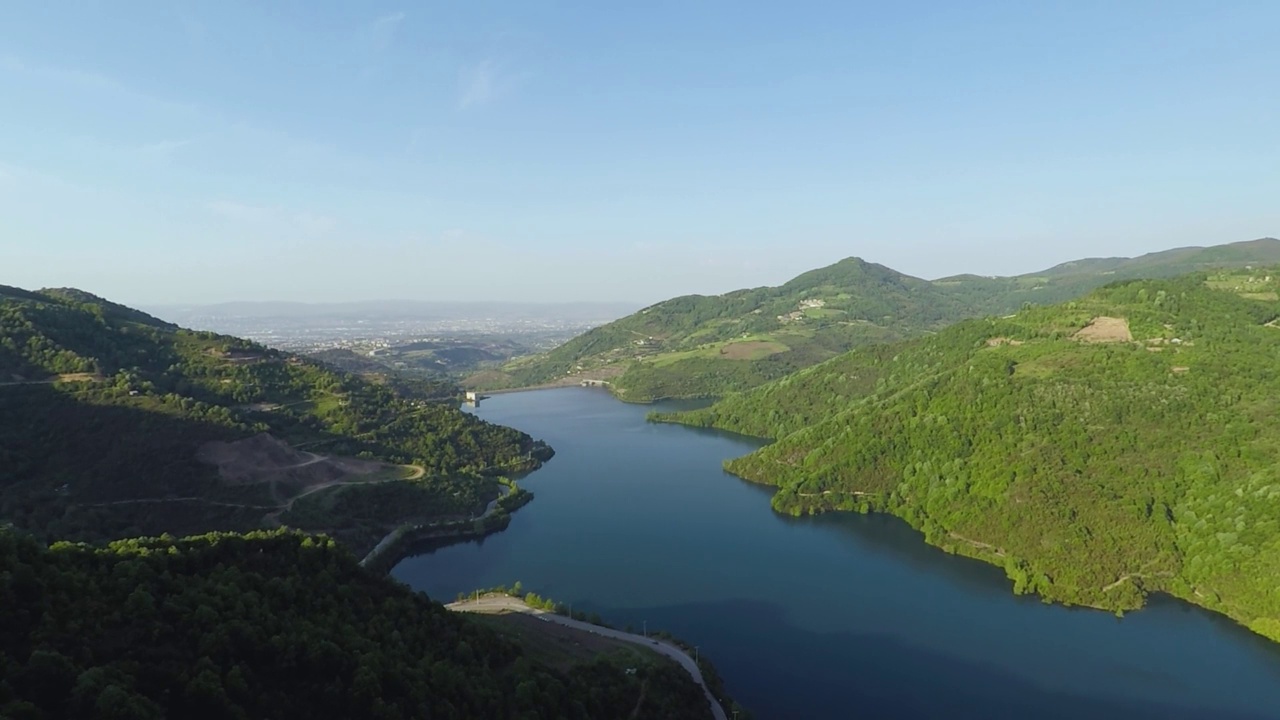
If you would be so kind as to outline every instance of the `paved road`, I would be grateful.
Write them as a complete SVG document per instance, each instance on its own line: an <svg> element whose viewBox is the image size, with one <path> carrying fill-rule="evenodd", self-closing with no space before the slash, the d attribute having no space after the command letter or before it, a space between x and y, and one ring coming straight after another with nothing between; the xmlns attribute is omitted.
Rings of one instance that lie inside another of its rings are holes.
<svg viewBox="0 0 1280 720"><path fill-rule="evenodd" d="M478 599L451 603L446 605L448 609L461 612L491 612L497 610L506 610L534 615L541 619L606 637L641 645L672 659L686 669L703 690L716 720L728 720L725 711L707 688L696 662L680 648L669 643L629 633L595 625L530 607L521 600L506 596L489 596Z"/></svg>

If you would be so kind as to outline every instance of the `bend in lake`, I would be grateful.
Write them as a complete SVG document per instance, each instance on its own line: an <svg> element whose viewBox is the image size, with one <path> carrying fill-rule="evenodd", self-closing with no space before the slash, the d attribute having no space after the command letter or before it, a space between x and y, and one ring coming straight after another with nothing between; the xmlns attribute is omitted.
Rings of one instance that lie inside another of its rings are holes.
<svg viewBox="0 0 1280 720"><path fill-rule="evenodd" d="M392 575L444 602L461 592L519 581L530 590L600 615L611 624L665 629L696 644L715 661L731 694L760 718L938 717L983 718L1280 718L1280 648L1220 617L1176 601L1157 598L1145 609L1122 618L1096 611L1043 604L1034 597L1016 597L1000 569L927 546L920 535L895 517L835 513L809 518L780 516L770 509L771 489L742 481L722 471L721 461L750 452L758 443L727 434L645 422L650 407L619 403L602 389L570 388L493 396L474 410L483 418L517 428L550 443L559 453L544 468L520 481L537 496L502 533L404 559Z"/></svg>

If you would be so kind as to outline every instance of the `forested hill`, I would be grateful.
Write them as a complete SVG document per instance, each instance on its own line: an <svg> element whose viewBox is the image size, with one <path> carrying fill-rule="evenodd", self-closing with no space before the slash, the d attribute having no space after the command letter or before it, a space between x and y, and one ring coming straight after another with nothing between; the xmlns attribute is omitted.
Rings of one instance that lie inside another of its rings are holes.
<svg viewBox="0 0 1280 720"><path fill-rule="evenodd" d="M829 267L803 274L784 285L737 291L719 296L685 296L653 305L625 318L587 332L543 356L518 360L507 366L505 375L488 374L490 384L532 385L574 374L612 378L613 388L623 399L643 401L663 396L717 394L754 385L820 361L855 346L907 337L948 322L963 311L952 298L926 282L853 257Z"/></svg>
<svg viewBox="0 0 1280 720"><path fill-rule="evenodd" d="M966 321L924 339L851 353L694 413L664 418L777 438L776 443L726 465L735 475L778 486L774 507L790 514L840 509L893 512L924 532L928 542L1004 566L1017 592L1036 592L1052 600L1116 609L1138 608L1148 592L1162 591L1224 613L1268 637L1280 641L1280 395L1280 267L1115 284L1063 305L1029 308L1005 318Z"/></svg>
<svg viewBox="0 0 1280 720"><path fill-rule="evenodd" d="M686 296L662 302L586 333L543 355L511 361L501 372L485 372L468 380L472 386L487 389L604 378L622 400L647 401L663 397L716 396L753 387L856 348L920 336L965 318L1008 314L1028 303L1045 304L1071 299L1117 279L1173 276L1210 267L1241 267L1280 262L1280 240L1268 239L1204 248L1183 248L1138 257L1083 260L1016 277L957 276L930 282L855 257L803 274L781 286L741 290L717 296Z"/></svg>
<svg viewBox="0 0 1280 720"><path fill-rule="evenodd" d="M30 538L0 528L0 717L57 720L192 718L426 718L456 720L476 718L579 719L647 717L691 720L711 717L703 692L682 668L655 655L617 654L551 665L552 653L528 653L519 645L391 580L359 569L351 555L327 540L287 532L122 541L101 549L62 543L47 549Z"/></svg>
<svg viewBox="0 0 1280 720"><path fill-rule="evenodd" d="M0 519L47 538L104 539L141 535L251 529L283 523L332 532L357 544L370 543L396 521L464 518L480 512L499 492L495 475L535 467L550 450L521 432L486 423L448 403L430 402L411 386L379 384L234 337L184 330L140 312L76 290L30 291L0 286Z"/></svg>

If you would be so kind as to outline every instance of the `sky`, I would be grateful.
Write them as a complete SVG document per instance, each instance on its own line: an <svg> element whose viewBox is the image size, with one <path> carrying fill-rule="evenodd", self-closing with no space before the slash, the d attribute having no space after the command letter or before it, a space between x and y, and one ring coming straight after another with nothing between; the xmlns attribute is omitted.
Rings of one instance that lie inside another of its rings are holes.
<svg viewBox="0 0 1280 720"><path fill-rule="evenodd" d="M377 299L652 302L677 295L780 283L804 271L854 255L921 277L1029 272L1079 257L1124 255L1280 235L1280 2L1093 0L1053 2L654 0L638 3L468 0L420 2L88 0L14 3L0 5L0 283L26 287L75 286L130 304L267 300L334 301Z"/></svg>

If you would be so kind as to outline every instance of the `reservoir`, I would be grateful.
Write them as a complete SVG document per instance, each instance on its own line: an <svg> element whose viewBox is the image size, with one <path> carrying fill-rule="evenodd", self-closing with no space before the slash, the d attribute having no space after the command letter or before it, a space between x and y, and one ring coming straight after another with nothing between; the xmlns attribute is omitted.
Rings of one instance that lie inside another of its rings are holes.
<svg viewBox="0 0 1280 720"><path fill-rule="evenodd" d="M472 589L522 582L526 589L593 613L615 626L666 630L696 645L714 661L733 697L761 718L1197 718L1229 720L1280 719L1280 648L1219 616L1170 599L1156 598L1145 610L1124 616L1044 604L1034 597L1015 597L1001 569L928 547L918 533L896 518L839 513L799 519L774 514L769 505L772 489L747 483L723 472L721 461L751 452L759 443L727 434L645 422L650 406L625 405L600 389L570 388L494 396L474 411L487 420L514 427L552 444L558 455L521 482L536 498L514 514L509 529L480 541L453 545L401 561L393 576L443 602Z"/></svg>

